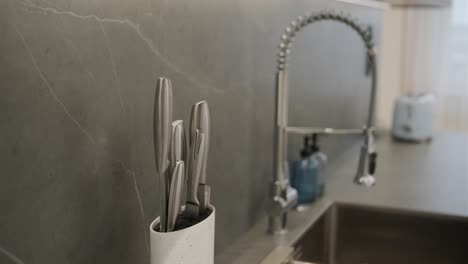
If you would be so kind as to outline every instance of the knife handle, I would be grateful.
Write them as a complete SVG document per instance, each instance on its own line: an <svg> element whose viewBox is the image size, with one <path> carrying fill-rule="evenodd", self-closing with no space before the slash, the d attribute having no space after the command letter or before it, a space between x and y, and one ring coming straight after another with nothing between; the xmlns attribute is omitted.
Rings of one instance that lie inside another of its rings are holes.
<svg viewBox="0 0 468 264"><path fill-rule="evenodd" d="M190 120L190 135L189 133L190 144L194 144L196 137L196 131L199 130L205 134L205 142L204 157L202 162L202 166L200 178L200 183L205 185L206 181L206 177L207 157L209 147L210 131L210 120L209 109L207 101L203 100L193 105Z"/></svg>
<svg viewBox="0 0 468 264"><path fill-rule="evenodd" d="M206 137L204 133L198 130L197 129L195 143L192 147L190 153L189 172L187 201L186 211L194 217L198 215L199 205L199 201L197 195L199 182L202 166L204 149L206 145L205 144Z"/></svg>
<svg viewBox="0 0 468 264"><path fill-rule="evenodd" d="M177 120L172 123L172 133L170 149L169 154L170 160L169 165L172 173L175 169L177 162L186 160L186 155L187 151L186 146L186 138L185 133L184 124L182 120ZM171 182L171 178L169 178L169 182Z"/></svg>
<svg viewBox="0 0 468 264"><path fill-rule="evenodd" d="M181 208L182 191L184 179L185 170L183 161L177 161L174 169L172 175L172 179L170 188L170 192L168 204L168 213L167 228L167 232L171 232L174 228L176 223L177 218L179 215Z"/></svg>
<svg viewBox="0 0 468 264"><path fill-rule="evenodd" d="M169 186L168 178L170 177L168 168L169 152L171 137L172 107L172 90L171 81L166 78L159 78L157 82L155 96L153 118L153 131L154 141L155 159L156 167L160 181L160 208L161 212L160 225L160 232L166 232L167 224L167 217Z"/></svg>

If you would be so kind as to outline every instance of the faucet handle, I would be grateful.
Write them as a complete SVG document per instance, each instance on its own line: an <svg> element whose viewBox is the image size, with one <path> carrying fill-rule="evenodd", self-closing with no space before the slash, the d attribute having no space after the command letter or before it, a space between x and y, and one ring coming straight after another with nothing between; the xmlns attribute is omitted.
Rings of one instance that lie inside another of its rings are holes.
<svg viewBox="0 0 468 264"><path fill-rule="evenodd" d="M273 200L268 204L270 217L269 218L269 227L268 232L275 234L283 234L287 232L286 226L287 222L287 212L291 209L297 204L298 198L298 194L297 190L289 186L287 186L283 192L281 196L274 196Z"/></svg>

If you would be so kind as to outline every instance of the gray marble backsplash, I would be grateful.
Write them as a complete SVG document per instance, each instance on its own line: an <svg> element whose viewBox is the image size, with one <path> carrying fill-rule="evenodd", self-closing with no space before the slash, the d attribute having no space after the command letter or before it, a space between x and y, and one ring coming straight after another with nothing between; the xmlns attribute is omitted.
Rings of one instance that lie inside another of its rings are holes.
<svg viewBox="0 0 468 264"><path fill-rule="evenodd" d="M174 93L174 118L188 121L191 104L203 99L208 100L212 117L211 141L208 165L208 181L212 188L212 200L217 209L216 238L216 251L220 252L252 226L265 213L268 185L271 180L273 153L274 82L275 62L279 37L290 20L303 13L328 8L350 12L364 23L372 25L377 39L380 35L382 11L325 0L244 0L230 1L208 0L138 0L126 1L104 0L1 0L0 5L0 148L1 171L0 180L0 264L149 263L148 225L158 214L158 180L155 170L152 133L152 112L156 79L161 75L172 79ZM291 74L290 118L292 125L316 125L346 127L360 127L365 120L370 81L364 74L365 64L363 46L356 34L342 25L331 21L311 26L298 36L292 53ZM325 138L322 145L332 158L353 139ZM294 157L301 139L295 138L291 140L290 155Z"/></svg>

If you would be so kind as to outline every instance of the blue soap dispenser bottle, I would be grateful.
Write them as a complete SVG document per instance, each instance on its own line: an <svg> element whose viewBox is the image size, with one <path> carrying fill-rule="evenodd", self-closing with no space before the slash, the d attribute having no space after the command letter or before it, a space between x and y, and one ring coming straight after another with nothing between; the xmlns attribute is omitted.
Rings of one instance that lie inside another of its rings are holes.
<svg viewBox="0 0 468 264"><path fill-rule="evenodd" d="M324 169L326 164L328 160L327 156L322 152L321 153L320 148L318 144L317 134L313 134L312 137L312 144L310 148L311 153L310 159L315 160L314 164L316 165L316 182L317 180L316 189L317 187L315 195L317 199L323 196L325 192L325 186Z"/></svg>
<svg viewBox="0 0 468 264"><path fill-rule="evenodd" d="M312 149L310 143L312 137L306 136L304 138L304 144L303 148L300 153L300 159L292 161L290 171L291 169L291 184L298 192L298 204L301 205L313 202L317 196L317 191L319 190L318 183L318 169L319 165L316 160L312 158Z"/></svg>
<svg viewBox="0 0 468 264"><path fill-rule="evenodd" d="M310 203L323 196L325 189L325 183L323 170L327 161L327 156L321 152L318 143L317 134L312 134L314 135L304 137L304 146L300 153L300 159L292 162L291 167L291 184L298 192L298 204L302 205Z"/></svg>

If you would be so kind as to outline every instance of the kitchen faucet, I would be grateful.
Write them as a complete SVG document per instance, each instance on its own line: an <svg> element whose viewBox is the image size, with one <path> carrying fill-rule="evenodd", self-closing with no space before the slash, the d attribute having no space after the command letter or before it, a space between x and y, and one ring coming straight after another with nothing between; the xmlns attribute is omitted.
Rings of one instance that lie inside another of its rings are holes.
<svg viewBox="0 0 468 264"><path fill-rule="evenodd" d="M377 154L374 144L374 125L373 127L375 109L377 72L376 59L376 55L371 32L358 24L356 21L343 14L338 14L331 12L324 12L317 14L308 14L299 17L291 22L281 37L281 42L279 46L276 77L276 104L275 108L276 114L275 120L274 171L274 181L272 185L272 198L270 206L269 219L269 232L276 234L286 233L287 215L289 210L296 205L298 197L297 191L290 185L289 178L289 169L286 156L287 142L287 138L288 134L295 134L304 135L313 134L336 135L346 135L355 134L364 136L364 142L360 152L360 156L357 173L354 179L354 183L369 187L373 186L376 180L374 176L376 165ZM367 123L363 128L357 129L344 129L304 127L289 127L287 122L288 112L288 97L287 60L290 53L291 46L294 36L303 28L315 22L321 21L330 20L343 23L351 27L360 36L364 43L367 53L367 57L371 78L371 92Z"/></svg>

